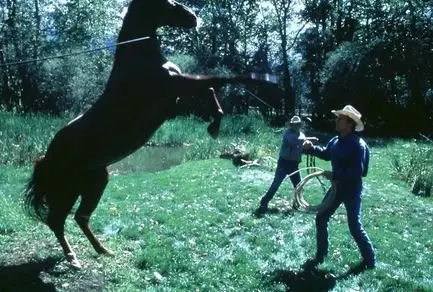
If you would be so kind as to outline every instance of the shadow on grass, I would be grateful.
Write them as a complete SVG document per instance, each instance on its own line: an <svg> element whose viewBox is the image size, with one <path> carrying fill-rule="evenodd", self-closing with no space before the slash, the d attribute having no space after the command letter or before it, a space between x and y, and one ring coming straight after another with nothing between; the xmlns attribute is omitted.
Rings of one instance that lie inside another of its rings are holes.
<svg viewBox="0 0 433 292"><path fill-rule="evenodd" d="M286 209L272 208L268 208L264 209L259 207L255 211L254 209L253 216L254 216L258 218L262 218L265 214L278 215L287 216L291 216L294 214L295 210L291 209Z"/></svg>
<svg viewBox="0 0 433 292"><path fill-rule="evenodd" d="M286 285L287 291L294 292L318 292L329 291L333 289L338 281L343 281L349 279L350 277L358 275L367 269L361 269L357 266L353 267L341 275L335 276L332 271L313 268L306 268L304 263L301 270L297 271L276 270L271 280L273 282L278 282Z"/></svg>
<svg viewBox="0 0 433 292"><path fill-rule="evenodd" d="M40 277L41 272L51 270L61 258L51 257L40 261L27 263L16 265L0 266L0 291L45 291L49 292L53 291L57 291L53 283L44 283Z"/></svg>
<svg viewBox="0 0 433 292"><path fill-rule="evenodd" d="M310 270L292 271L278 270L274 272L274 275L271 281L285 284L287 288L287 291L302 292L316 292L329 291L335 287L336 282L336 278L330 273L326 271L318 270Z"/></svg>

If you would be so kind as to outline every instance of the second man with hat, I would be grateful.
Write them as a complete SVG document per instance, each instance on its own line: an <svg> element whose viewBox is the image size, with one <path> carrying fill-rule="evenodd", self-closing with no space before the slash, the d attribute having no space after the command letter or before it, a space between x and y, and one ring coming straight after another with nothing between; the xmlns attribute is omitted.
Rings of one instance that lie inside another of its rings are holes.
<svg viewBox="0 0 433 292"><path fill-rule="evenodd" d="M262 213L267 210L269 202L273 197L286 176L289 175L294 188L296 188L297 184L301 181L301 176L299 172L299 163L301 162L302 146L307 137L300 131L302 123L300 117L295 115L289 120L288 127L283 133L277 166L272 184L266 194L260 199L260 206L256 213Z"/></svg>

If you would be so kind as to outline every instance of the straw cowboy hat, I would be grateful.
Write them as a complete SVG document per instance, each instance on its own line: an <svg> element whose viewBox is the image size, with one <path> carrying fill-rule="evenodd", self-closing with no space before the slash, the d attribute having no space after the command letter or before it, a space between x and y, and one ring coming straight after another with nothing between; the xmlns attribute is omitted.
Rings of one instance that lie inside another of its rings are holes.
<svg viewBox="0 0 433 292"><path fill-rule="evenodd" d="M291 124L297 124L301 123L301 120L299 116L296 115L292 117L289 122Z"/></svg>
<svg viewBox="0 0 433 292"><path fill-rule="evenodd" d="M347 105L341 110L333 110L331 111L335 116L344 115L350 118L356 123L355 130L355 131L359 132L364 130L364 125L361 119L362 116L360 112L356 110L353 106L349 105Z"/></svg>

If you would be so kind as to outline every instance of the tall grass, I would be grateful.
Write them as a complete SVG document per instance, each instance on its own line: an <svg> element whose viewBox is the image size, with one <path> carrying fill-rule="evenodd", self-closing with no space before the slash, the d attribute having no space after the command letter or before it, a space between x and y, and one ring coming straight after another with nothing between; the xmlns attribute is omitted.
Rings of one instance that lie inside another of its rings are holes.
<svg viewBox="0 0 433 292"><path fill-rule="evenodd" d="M272 168L275 164L275 159L280 145L281 133L269 127L260 115L241 116L227 116L223 118L219 136L216 140L211 138L207 132L208 123L192 116L188 117L180 117L167 121L157 130L146 146L154 147L154 152L149 152L149 147L145 147L119 163L115 167L125 170L159 170L177 164L189 161L216 158L221 154L238 150L248 154L254 159L261 159L260 163L267 168ZM37 158L44 154L49 143L59 129L65 125L71 117L53 117L41 114L21 115L0 110L0 165L7 165L16 166L29 165ZM412 186L412 192L417 195L430 196L433 184L433 142L425 140L416 140L408 141L398 140L392 149L391 163L396 176Z"/></svg>
<svg viewBox="0 0 433 292"><path fill-rule="evenodd" d="M54 136L57 131L62 125L66 124L66 119L52 117L40 114L24 115L2 111L0 111L0 165L23 165L31 163L34 159L44 154L46 148L49 142Z"/></svg>
<svg viewBox="0 0 433 292"><path fill-rule="evenodd" d="M426 141L414 140L409 142L401 142L403 141L396 142L395 149L400 149L391 154L392 159L391 162L395 173L397 177L411 185L411 190L413 194L423 196L432 196L433 178L433 143Z"/></svg>
<svg viewBox="0 0 433 292"><path fill-rule="evenodd" d="M169 157L171 152L179 155L179 148L183 148L181 162L219 157L221 153L238 149L250 153L253 158L268 155L273 155L279 146L280 134L276 133L266 125L265 121L259 116L243 116L223 117L220 134L216 140L211 138L207 132L208 123L192 116L190 117L181 117L168 121L162 125L148 142L147 146L162 146ZM28 115L24 116L0 110L0 165L28 165L36 158L44 154L49 143L57 131L67 123L70 117L57 118L44 115ZM131 161L142 161L146 163L149 159L145 151L139 151L124 162L130 164ZM155 159L163 159L161 156Z"/></svg>

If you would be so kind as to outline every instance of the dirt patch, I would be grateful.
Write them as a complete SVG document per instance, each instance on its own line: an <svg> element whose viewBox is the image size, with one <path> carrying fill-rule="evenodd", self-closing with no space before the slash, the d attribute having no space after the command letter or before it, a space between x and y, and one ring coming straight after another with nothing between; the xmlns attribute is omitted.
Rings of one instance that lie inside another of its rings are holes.
<svg viewBox="0 0 433 292"><path fill-rule="evenodd" d="M93 256L87 252L83 253L80 259L84 269L78 270L73 269L65 260L60 250L55 242L51 243L37 236L36 240L38 244L33 246L28 242L23 242L19 240L22 238L9 238L8 242L4 245L5 248L0 255L0 291L89 291L102 291L105 284L104 272L102 264ZM30 238L32 235L26 234L25 238Z"/></svg>

